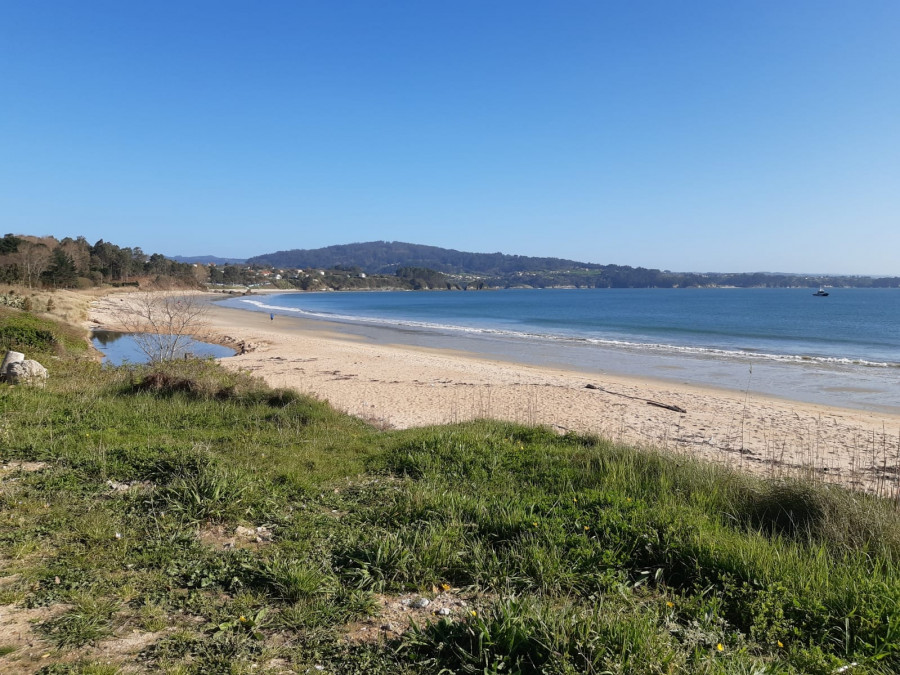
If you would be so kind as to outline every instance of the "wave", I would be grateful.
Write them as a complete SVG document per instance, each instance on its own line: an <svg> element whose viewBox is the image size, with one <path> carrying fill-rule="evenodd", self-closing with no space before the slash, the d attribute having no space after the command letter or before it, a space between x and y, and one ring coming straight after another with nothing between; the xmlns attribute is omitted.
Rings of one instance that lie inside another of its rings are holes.
<svg viewBox="0 0 900 675"><path fill-rule="evenodd" d="M598 338L541 333L494 328L465 326L403 319L390 319L318 312L280 305L271 305L259 300L242 298L237 301L256 306L259 311L289 313L307 318L346 323L393 327L401 326L410 328L475 335L576 344L586 344L617 349L668 354L676 353L690 356L782 362L814 365L849 366L876 368L900 368L900 363L873 361L863 359L793 354L780 354L738 349L733 350L710 347L689 346L649 342L638 342L606 338Z"/></svg>

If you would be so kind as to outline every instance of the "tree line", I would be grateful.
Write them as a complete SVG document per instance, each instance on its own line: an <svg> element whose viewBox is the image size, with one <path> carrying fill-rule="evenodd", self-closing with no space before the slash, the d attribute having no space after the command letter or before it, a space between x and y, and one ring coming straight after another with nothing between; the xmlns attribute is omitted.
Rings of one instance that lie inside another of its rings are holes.
<svg viewBox="0 0 900 675"><path fill-rule="evenodd" d="M194 265L172 261L161 254L146 254L138 247L121 247L101 239L92 245L84 237L57 239L53 236L41 237L7 234L0 241L0 282L21 284L30 287L69 288L86 288L106 283L132 284L139 278L150 278L157 281L166 280L183 285L196 285Z"/></svg>

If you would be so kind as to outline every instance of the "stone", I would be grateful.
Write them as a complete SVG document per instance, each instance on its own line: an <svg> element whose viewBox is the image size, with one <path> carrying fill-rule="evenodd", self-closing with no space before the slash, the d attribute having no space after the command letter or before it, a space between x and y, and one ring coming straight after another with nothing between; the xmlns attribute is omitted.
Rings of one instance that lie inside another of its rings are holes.
<svg viewBox="0 0 900 675"><path fill-rule="evenodd" d="M19 362L15 362L8 365L5 372L5 376L7 381L13 384L43 385L48 377L48 371L38 362L34 360L24 360Z"/></svg>
<svg viewBox="0 0 900 675"><path fill-rule="evenodd" d="M448 616L451 614L451 610L445 607L438 610L437 614L441 616Z"/></svg>
<svg viewBox="0 0 900 675"><path fill-rule="evenodd" d="M415 609L422 609L426 607L431 603L429 599L420 597L410 603L410 606Z"/></svg>
<svg viewBox="0 0 900 675"><path fill-rule="evenodd" d="M8 367L12 364L24 361L24 354L16 351L8 350L0 366L0 379L5 378Z"/></svg>

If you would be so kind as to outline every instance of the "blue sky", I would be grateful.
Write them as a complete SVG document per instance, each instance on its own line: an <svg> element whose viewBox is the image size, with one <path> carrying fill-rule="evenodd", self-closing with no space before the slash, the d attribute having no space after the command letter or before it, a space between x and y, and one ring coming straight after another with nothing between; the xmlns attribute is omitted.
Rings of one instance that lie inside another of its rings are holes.
<svg viewBox="0 0 900 675"><path fill-rule="evenodd" d="M131 2L5 0L0 4L0 227L5 232L100 238L156 253L242 257L279 250L383 239L405 241L473 251L545 255L684 271L788 271L900 275L900 4L896 0L711 2L501 1L236 2L232 0Z"/></svg>

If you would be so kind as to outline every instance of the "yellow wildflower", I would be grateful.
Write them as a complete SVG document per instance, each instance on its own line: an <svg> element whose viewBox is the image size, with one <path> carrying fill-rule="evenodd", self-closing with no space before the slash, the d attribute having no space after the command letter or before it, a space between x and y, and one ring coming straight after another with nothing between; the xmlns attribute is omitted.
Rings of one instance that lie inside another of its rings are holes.
<svg viewBox="0 0 900 675"><path fill-rule="evenodd" d="M674 607L674 603L670 601L667 601L666 604L666 606L670 608Z"/></svg>
<svg viewBox="0 0 900 675"><path fill-rule="evenodd" d="M724 651L724 647L721 642L716 645L716 649L720 652Z"/></svg>
<svg viewBox="0 0 900 675"><path fill-rule="evenodd" d="M784 647L783 643L779 640L778 642L777 640L777 645L779 648L783 648Z"/></svg>

